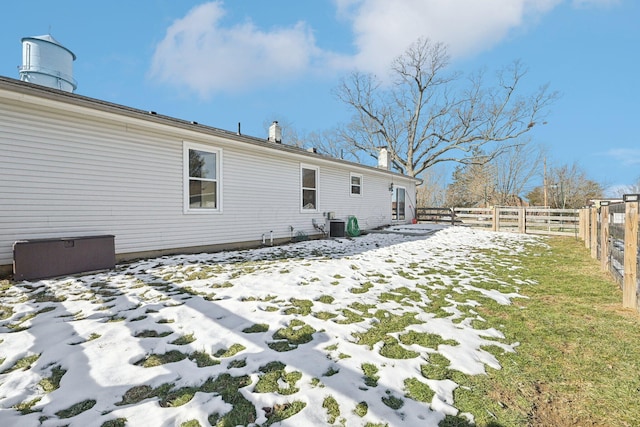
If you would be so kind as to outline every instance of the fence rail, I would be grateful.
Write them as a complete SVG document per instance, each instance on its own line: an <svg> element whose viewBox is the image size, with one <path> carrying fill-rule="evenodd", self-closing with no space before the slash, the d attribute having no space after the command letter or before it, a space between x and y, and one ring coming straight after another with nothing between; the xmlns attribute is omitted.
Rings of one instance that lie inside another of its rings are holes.
<svg viewBox="0 0 640 427"><path fill-rule="evenodd" d="M421 222L448 223L454 225L464 225L498 231L507 231L534 234L577 236L579 228L579 211L575 209L560 209L513 207L471 208L446 208L426 207L416 209L416 219Z"/></svg>

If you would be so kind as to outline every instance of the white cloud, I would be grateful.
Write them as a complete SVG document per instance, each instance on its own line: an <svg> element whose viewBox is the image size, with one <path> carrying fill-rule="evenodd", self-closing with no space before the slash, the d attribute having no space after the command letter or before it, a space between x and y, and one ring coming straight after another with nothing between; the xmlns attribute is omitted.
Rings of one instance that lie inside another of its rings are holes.
<svg viewBox="0 0 640 427"><path fill-rule="evenodd" d="M305 23L299 22L288 28L275 29L269 32L262 31L249 21L228 27L221 26L221 21L225 13L220 1L203 4L194 8L183 18L175 21L167 30L165 37L156 47L150 72L151 76L160 80L187 87L205 97L217 92L241 90L285 80L307 71L315 56L321 54L315 46L313 35Z"/></svg>
<svg viewBox="0 0 640 427"><path fill-rule="evenodd" d="M564 0L334 0L337 17L351 26L354 40L348 40L356 49L354 55L325 51L317 46L310 25L305 22L293 23L289 26L266 30L259 28L249 20L242 23L230 25L223 21L225 13L223 1L219 0L202 4L193 9L183 18L175 21L167 30L165 37L156 47L150 74L158 80L187 87L205 97L221 91L233 92L290 80L315 72L330 72L349 70L354 68L384 76L388 70L392 60L403 52L412 42L421 37L445 43L453 59L479 53L496 45L506 38L515 30L534 22ZM574 6L614 3L619 0L571 0Z"/></svg>
<svg viewBox="0 0 640 427"><path fill-rule="evenodd" d="M606 152L606 154L625 166L629 166L640 165L640 149L616 148L618 149L611 149Z"/></svg>
<svg viewBox="0 0 640 427"><path fill-rule="evenodd" d="M561 0L396 0L336 0L339 12L343 16L347 16L352 20L355 42L358 48L358 53L354 59L356 65L360 68L383 73L394 58L402 53L412 42L421 37L444 43L448 46L448 51L453 58L465 56L486 50L507 37L510 31L522 25L527 18L546 12L558 4Z"/></svg>

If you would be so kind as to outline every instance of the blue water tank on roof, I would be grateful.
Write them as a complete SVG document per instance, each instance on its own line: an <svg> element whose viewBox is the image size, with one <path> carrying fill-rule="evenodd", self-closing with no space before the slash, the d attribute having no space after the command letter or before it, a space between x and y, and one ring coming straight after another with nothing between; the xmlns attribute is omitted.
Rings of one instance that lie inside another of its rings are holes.
<svg viewBox="0 0 640 427"><path fill-rule="evenodd" d="M63 90L69 92L73 92L77 87L77 83L73 77L73 62L76 58L75 54L61 44L50 35L42 35L22 38L23 53L23 61L20 67L20 80L29 82L48 87Z"/></svg>

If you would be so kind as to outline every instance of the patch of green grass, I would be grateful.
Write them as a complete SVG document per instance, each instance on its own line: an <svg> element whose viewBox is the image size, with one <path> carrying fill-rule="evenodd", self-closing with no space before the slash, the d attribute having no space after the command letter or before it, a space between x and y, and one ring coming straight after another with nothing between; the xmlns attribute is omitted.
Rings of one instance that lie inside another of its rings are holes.
<svg viewBox="0 0 640 427"><path fill-rule="evenodd" d="M403 344L408 345L412 345L416 344L428 348L437 349L438 346L442 344L455 346L460 344L456 341L451 339L445 340L440 335L428 333L422 333L414 331L410 331L406 333L399 336L399 341Z"/></svg>
<svg viewBox="0 0 640 427"><path fill-rule="evenodd" d="M118 418L116 419L108 420L101 425L101 427L125 427L126 425L127 419L125 418Z"/></svg>
<svg viewBox="0 0 640 427"><path fill-rule="evenodd" d="M96 401L89 399L75 404L64 410L59 411L55 413L58 417L63 418L70 418L75 416L81 413L91 409L96 403Z"/></svg>
<svg viewBox="0 0 640 427"><path fill-rule="evenodd" d="M142 366L146 368L158 366L165 364L177 362L185 359L189 355L176 350L172 350L163 354L152 354L134 363L135 365Z"/></svg>
<svg viewBox="0 0 640 427"><path fill-rule="evenodd" d="M217 365L220 364L220 361L214 359L207 353L203 351L195 351L188 356L189 360L193 361L199 368Z"/></svg>
<svg viewBox="0 0 640 427"><path fill-rule="evenodd" d="M170 331L160 332L153 330L145 330L135 334L135 337L140 338L150 338L163 337L173 334Z"/></svg>
<svg viewBox="0 0 640 427"><path fill-rule="evenodd" d="M369 363L364 363L360 366L364 374L364 380L365 384L369 387L377 387L379 378L381 378L377 374L379 370L375 364Z"/></svg>
<svg viewBox="0 0 640 427"><path fill-rule="evenodd" d="M248 425L255 422L256 418L256 410L252 403L245 398L239 390L251 384L251 380L249 376L234 377L226 373L212 379L207 380L205 384L201 387L201 391L209 393L216 393L220 395L225 403L232 405L232 409L224 415L212 414L208 420L211 425L218 427L234 427L238 425Z"/></svg>
<svg viewBox="0 0 640 427"><path fill-rule="evenodd" d="M270 329L268 324L255 324L250 327L245 328L242 332L247 333L261 333L266 332Z"/></svg>
<svg viewBox="0 0 640 427"><path fill-rule="evenodd" d="M262 426L267 427L275 423L277 423L291 417L301 411L306 407L306 403L299 401L293 401L295 402L274 405L274 406L267 414L267 421Z"/></svg>
<svg viewBox="0 0 640 427"><path fill-rule="evenodd" d="M141 385L139 386L135 386L126 391L121 401L114 404L117 406L127 405L131 404L135 404L140 402L148 398L156 396L156 392L153 388L147 385Z"/></svg>
<svg viewBox="0 0 640 427"><path fill-rule="evenodd" d="M14 312L13 308L11 306L1 305L0 306L0 320L4 320L12 316Z"/></svg>
<svg viewBox="0 0 640 427"><path fill-rule="evenodd" d="M356 406L354 410L354 413L359 416L363 417L367 414L368 410L368 405L366 401L360 401Z"/></svg>
<svg viewBox="0 0 640 427"><path fill-rule="evenodd" d="M32 364L37 361L41 354L34 354L29 356L26 356L16 361L13 366L9 367L0 373L3 374L19 370L26 370L30 369Z"/></svg>
<svg viewBox="0 0 640 427"><path fill-rule="evenodd" d="M285 372L285 365L280 362L275 361L267 364L259 368L260 372L262 372L254 388L254 392L261 393L277 393L283 395L290 395L298 392L300 390L295 385L302 377L302 373L297 371L291 372ZM282 383L287 384L287 387L280 386Z"/></svg>
<svg viewBox="0 0 640 427"><path fill-rule="evenodd" d="M215 354L214 352L214 357L221 358L226 358L234 356L247 348L242 345L237 343L232 345L227 349L219 349Z"/></svg>
<svg viewBox="0 0 640 427"><path fill-rule="evenodd" d="M313 313L313 316L319 319L324 320L329 320L334 318L338 316L336 313L321 311L322 312L317 312Z"/></svg>
<svg viewBox="0 0 640 427"><path fill-rule="evenodd" d="M356 294L360 294L367 293L374 285L369 281L362 283L360 287L355 288L351 288L348 290L352 293Z"/></svg>
<svg viewBox="0 0 640 427"><path fill-rule="evenodd" d="M340 370L339 369L335 369L332 365L323 375L323 376L328 377L332 376L338 373L339 373Z"/></svg>
<svg viewBox="0 0 640 427"><path fill-rule="evenodd" d="M332 296L328 295L322 295L315 300L317 301L326 304L332 304L335 300L336 299Z"/></svg>
<svg viewBox="0 0 640 427"><path fill-rule="evenodd" d="M381 398L381 399L384 404L392 409L397 410L401 408L404 404L403 400L393 395L390 390L386 391L387 396Z"/></svg>
<svg viewBox="0 0 640 427"><path fill-rule="evenodd" d="M450 365L450 361L445 357L437 353L429 355L428 364L421 364L421 372L423 376L428 379L435 380L440 380L451 379L451 372L448 367Z"/></svg>
<svg viewBox="0 0 640 427"><path fill-rule="evenodd" d="M50 293L46 291L42 291L38 293L37 293L32 296L32 298L36 303L49 302L62 302L66 300L67 298L63 296L57 296Z"/></svg>
<svg viewBox="0 0 640 427"><path fill-rule="evenodd" d="M202 427L200 423L197 420L193 419L195 420L190 420L182 423L180 426L181 427Z"/></svg>
<svg viewBox="0 0 640 427"><path fill-rule="evenodd" d="M405 300L416 302L421 302L423 298L421 294L417 291L409 289L405 287L399 287L392 290L388 292L384 292L380 294L379 299L380 302L394 301L402 304L411 306L412 304L405 302Z"/></svg>
<svg viewBox="0 0 640 427"><path fill-rule="evenodd" d="M21 413L23 415L25 415L36 412L41 412L41 410L35 410L31 409L41 400L41 397L38 397L26 402L23 402L12 407Z"/></svg>
<svg viewBox="0 0 640 427"><path fill-rule="evenodd" d="M353 335L357 343L363 345L367 345L370 349L378 342L385 340L388 333L400 332L404 330L411 324L418 324L422 322L415 318L416 313L406 312L400 315L394 314L387 311L379 310L374 315L375 318L370 328L365 332L354 333Z"/></svg>
<svg viewBox="0 0 640 427"><path fill-rule="evenodd" d="M60 365L56 365L58 366L53 367L51 371L51 376L41 379L38 383L47 394L59 388L59 386L61 379L68 370L62 369Z"/></svg>
<svg viewBox="0 0 640 427"><path fill-rule="evenodd" d="M380 355L392 359L409 359L418 357L419 353L406 349L399 344L397 339L396 339L391 336L387 335L383 340L383 345L380 350Z"/></svg>
<svg viewBox="0 0 640 427"><path fill-rule="evenodd" d="M174 340L170 342L170 344L182 346L180 345L186 345L191 343L195 341L196 339L193 334L189 334L178 337Z"/></svg>
<svg viewBox="0 0 640 427"><path fill-rule="evenodd" d="M370 313L370 310L375 309L377 305L373 304L366 304L359 302L354 302L348 306L350 308L361 313L363 317L370 318L374 316Z"/></svg>
<svg viewBox="0 0 640 427"><path fill-rule="evenodd" d="M426 384L422 382L416 378L408 378L404 380L406 396L417 401L427 403L431 402L435 394L435 392Z"/></svg>
<svg viewBox="0 0 640 427"><path fill-rule="evenodd" d="M348 309L344 309L340 311L345 318L346 319L342 319L334 320L334 321L339 324L347 324L358 323L364 321L365 319L362 315Z"/></svg>
<svg viewBox="0 0 640 427"><path fill-rule="evenodd" d="M336 399L332 396L326 396L323 402L322 407L327 410L327 422L330 424L334 424L337 420L340 415L340 408L338 403Z"/></svg>
<svg viewBox="0 0 640 427"><path fill-rule="evenodd" d="M227 366L228 369L238 368L242 368L246 366L246 358L244 359L238 359L230 361L228 365Z"/></svg>
<svg viewBox="0 0 640 427"><path fill-rule="evenodd" d="M311 311L313 305L313 301L309 300L298 299L292 298L289 302L294 306L284 310L284 314L290 315L297 314L304 316L309 315Z"/></svg>
<svg viewBox="0 0 640 427"><path fill-rule="evenodd" d="M292 319L290 322L288 327L279 329L272 336L276 342L267 343L269 347L276 351L289 351L298 347L299 345L307 343L313 340L313 335L316 331L314 328L298 319Z"/></svg>

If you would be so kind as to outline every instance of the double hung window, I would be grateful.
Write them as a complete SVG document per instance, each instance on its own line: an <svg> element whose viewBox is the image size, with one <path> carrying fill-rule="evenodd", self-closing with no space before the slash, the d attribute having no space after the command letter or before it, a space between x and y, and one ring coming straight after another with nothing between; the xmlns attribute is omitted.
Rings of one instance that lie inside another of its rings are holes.
<svg viewBox="0 0 640 427"><path fill-rule="evenodd" d="M184 148L184 162L186 187L185 190L185 210L189 212L203 212L220 211L220 170L221 150L215 149L211 147L185 143Z"/></svg>
<svg viewBox="0 0 640 427"><path fill-rule="evenodd" d="M362 194L362 185L363 177L362 175L354 174L350 174L350 194L353 196L361 196Z"/></svg>
<svg viewBox="0 0 640 427"><path fill-rule="evenodd" d="M318 183L319 169L316 167L301 165L301 208L303 212L312 211L317 211L318 207Z"/></svg>

